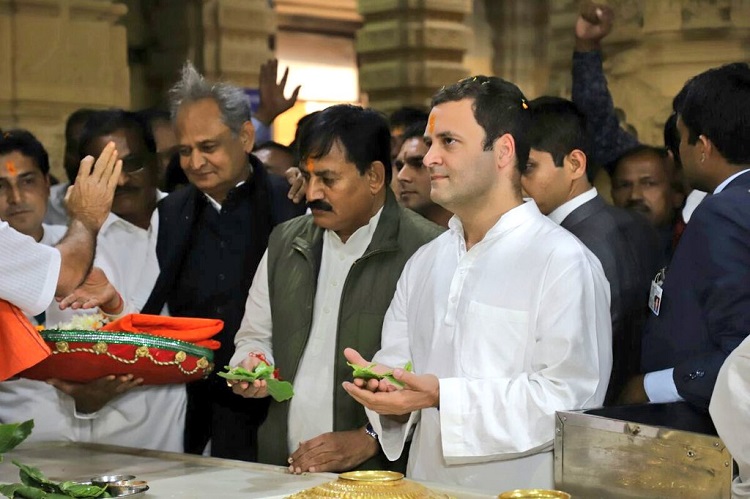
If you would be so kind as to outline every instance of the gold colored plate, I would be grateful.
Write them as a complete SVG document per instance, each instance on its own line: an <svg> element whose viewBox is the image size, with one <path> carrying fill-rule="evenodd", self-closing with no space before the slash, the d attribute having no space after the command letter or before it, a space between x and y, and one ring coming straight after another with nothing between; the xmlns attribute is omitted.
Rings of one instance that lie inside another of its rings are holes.
<svg viewBox="0 0 750 499"><path fill-rule="evenodd" d="M368 470L364 470L360 471L356 471L346 472L339 475L339 479L361 482L388 482L400 480L405 477L402 473L390 471Z"/></svg>

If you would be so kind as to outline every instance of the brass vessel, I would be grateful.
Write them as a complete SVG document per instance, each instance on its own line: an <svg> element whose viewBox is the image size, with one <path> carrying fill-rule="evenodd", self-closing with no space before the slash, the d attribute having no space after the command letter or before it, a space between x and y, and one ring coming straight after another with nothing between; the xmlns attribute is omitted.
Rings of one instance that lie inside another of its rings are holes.
<svg viewBox="0 0 750 499"><path fill-rule="evenodd" d="M449 496L435 493L422 485L404 478L404 474L388 471L354 471L340 474L337 480L292 495L287 499L329 498L348 499L377 499L381 498L400 499L434 499L441 498L445 499Z"/></svg>

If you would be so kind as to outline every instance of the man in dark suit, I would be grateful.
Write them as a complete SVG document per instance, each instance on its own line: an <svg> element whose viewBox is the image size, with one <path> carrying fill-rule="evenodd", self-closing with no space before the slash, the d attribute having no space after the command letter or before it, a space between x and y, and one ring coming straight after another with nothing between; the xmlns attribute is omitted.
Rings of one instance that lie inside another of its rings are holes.
<svg viewBox="0 0 750 499"><path fill-rule="evenodd" d="M610 285L613 340L613 367L605 404L613 404L628 378L639 372L641 331L646 318L649 281L657 266L657 240L653 229L643 217L609 205L600 197L591 182L596 172L587 159L588 144L585 119L574 103L564 99L552 97L542 97L529 103L532 122L529 136L531 148L529 159L521 179L523 188L535 201L543 213L579 238L599 259Z"/></svg>
<svg viewBox="0 0 750 499"><path fill-rule="evenodd" d="M260 161L251 155L254 139L249 102L241 89L227 84L211 84L205 80L189 62L183 68L181 79L170 92L172 115L177 137L180 164L191 184L163 199L159 209L160 217L157 247L160 275L143 312L159 314L166 304L170 315L214 318L224 320L224 328L217 338L223 346L215 353L215 364L219 369L228 364L233 350L233 338L243 316L247 293L257 267L267 247L269 234L275 225L303 213L304 207L294 205L287 197L289 187L284 179L268 174ZM222 379L213 374L209 379L188 385L188 403L185 433L185 452L201 454L210 438L212 456L255 461L257 428L266 416L266 401L244 400L233 395Z"/></svg>
<svg viewBox="0 0 750 499"><path fill-rule="evenodd" d="M675 106L684 174L692 187L712 193L698 206L684 232L662 283L653 295L660 296L660 309L649 316L643 339L642 367L646 375L634 378L628 386L627 400L634 402L668 402L684 400L700 409L707 410L719 369L727 357L750 333L750 123L750 67L745 63L736 63L707 71L688 81Z"/></svg>

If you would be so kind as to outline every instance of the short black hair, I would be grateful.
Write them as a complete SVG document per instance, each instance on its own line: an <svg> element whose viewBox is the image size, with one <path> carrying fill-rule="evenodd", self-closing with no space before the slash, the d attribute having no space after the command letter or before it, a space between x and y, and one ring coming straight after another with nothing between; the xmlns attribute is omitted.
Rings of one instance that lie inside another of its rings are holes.
<svg viewBox="0 0 750 499"><path fill-rule="evenodd" d="M673 111L665 122L663 134L665 149L672 153L676 167L680 169L682 165L679 150L680 139L679 132L677 128L677 113Z"/></svg>
<svg viewBox="0 0 750 499"><path fill-rule="evenodd" d="M390 152L390 131L386 119L379 113L373 110L346 104L330 106L312 117L298 129L298 164L303 164L308 159L319 159L327 155L336 141L340 142L344 149L346 160L355 164L360 174L364 175L375 161L381 162L385 168L385 185L390 184L392 174Z"/></svg>
<svg viewBox="0 0 750 499"><path fill-rule="evenodd" d="M402 135L402 139L405 141L416 137L423 138L428 124L427 120L415 122L406 127Z"/></svg>
<svg viewBox="0 0 750 499"><path fill-rule="evenodd" d="M529 105L531 120L529 135L530 147L536 150L549 153L556 167L562 167L565 157L574 150L581 150L590 160L586 117L572 101L558 97L544 96L531 101ZM588 161L586 172L589 182L593 182L596 175L595 165Z"/></svg>
<svg viewBox="0 0 750 499"><path fill-rule="evenodd" d="M709 139L727 162L736 165L750 164L750 66L746 63L732 63L706 71L690 79L683 90L685 94L676 105L676 109L688 131L688 144L695 144L699 136L703 135Z"/></svg>
<svg viewBox="0 0 750 499"><path fill-rule="evenodd" d="M290 147L271 140L253 146L253 152L264 149L270 149L279 151L287 154L294 155L294 150Z"/></svg>
<svg viewBox="0 0 750 499"><path fill-rule="evenodd" d="M81 157L79 155L80 134L85 123L92 114L97 111L87 108L82 108L75 111L69 115L66 121L64 133L65 138L64 153L64 162L63 166L67 177L70 183L73 183L77 175L78 170Z"/></svg>
<svg viewBox="0 0 750 499"><path fill-rule="evenodd" d="M39 140L33 134L26 130L22 129L5 130L0 137L0 155L8 154L13 152L17 152L33 160L34 163L44 175L48 175L50 170L49 158L46 150Z"/></svg>
<svg viewBox="0 0 750 499"><path fill-rule="evenodd" d="M646 154L651 154L664 161L664 165L666 166L666 161L668 158L668 153L666 148L643 144L639 144L625 151L612 162L612 172L614 172L619 164L626 160L639 155Z"/></svg>
<svg viewBox="0 0 750 499"><path fill-rule="evenodd" d="M514 139L519 172L523 170L526 166L529 151L528 132L530 121L530 115L526 98L519 88L512 83L497 77L489 77L480 75L466 78L454 84L442 88L434 96L432 100L432 107L448 102L453 102L469 99L473 100L473 111L475 120L485 130L485 139L482 145L484 150L491 150L496 139L505 134L511 135Z"/></svg>
<svg viewBox="0 0 750 499"><path fill-rule="evenodd" d="M94 140L99 137L110 134L123 129L135 132L142 140L148 152L155 153L156 149L155 141L149 124L140 116L136 113L119 109L111 109L109 110L97 111L91 114L85 124L79 143L79 156L83 158Z"/></svg>
<svg viewBox="0 0 750 499"><path fill-rule="evenodd" d="M405 128L416 122L427 121L429 114L426 109L410 106L404 106L392 112L389 117L389 122L391 129L399 127L403 127Z"/></svg>
<svg viewBox="0 0 750 499"><path fill-rule="evenodd" d="M96 112L96 110L87 108L82 108L75 111L68 116L65 127L65 136L66 144L69 142L73 142L77 148L78 138L73 136L76 128L82 127L92 114Z"/></svg>
<svg viewBox="0 0 750 499"><path fill-rule="evenodd" d="M296 156L298 152L298 143L300 134L303 127L312 120L313 117L317 115L320 111L314 111L301 117L297 122L294 138L289 146L295 153Z"/></svg>

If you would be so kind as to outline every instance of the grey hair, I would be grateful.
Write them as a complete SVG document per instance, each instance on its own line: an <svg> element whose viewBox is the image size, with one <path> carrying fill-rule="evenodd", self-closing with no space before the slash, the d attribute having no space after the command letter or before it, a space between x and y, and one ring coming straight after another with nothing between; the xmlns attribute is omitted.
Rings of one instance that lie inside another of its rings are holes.
<svg viewBox="0 0 750 499"><path fill-rule="evenodd" d="M183 105L208 98L213 99L217 104L220 110L224 124L228 126L235 135L239 134L243 124L251 119L251 107L249 98L241 88L224 82L210 83L200 74L192 63L188 60L182 67L180 80L169 90L170 110L172 121L175 122L177 114Z"/></svg>

